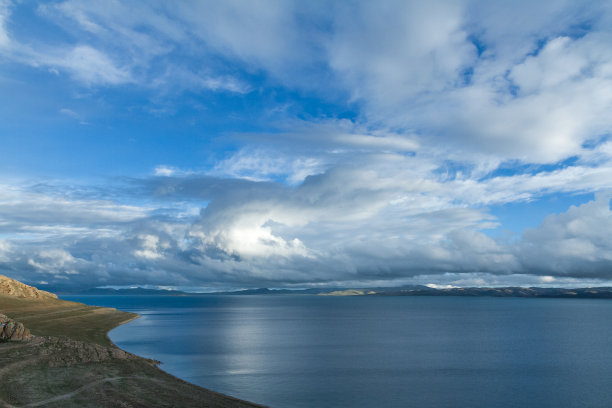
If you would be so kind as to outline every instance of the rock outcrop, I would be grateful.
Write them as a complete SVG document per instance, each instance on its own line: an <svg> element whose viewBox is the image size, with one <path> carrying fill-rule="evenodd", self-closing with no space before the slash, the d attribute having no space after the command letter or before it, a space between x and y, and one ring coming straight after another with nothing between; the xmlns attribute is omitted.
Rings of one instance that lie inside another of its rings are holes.
<svg viewBox="0 0 612 408"><path fill-rule="evenodd" d="M68 367L77 364L96 362L96 363L113 360L143 360L147 361L152 365L158 365L159 361L145 359L124 351L116 347L105 347L100 345L83 342L64 337L44 337L42 340L41 353L45 358L50 367Z"/></svg>
<svg viewBox="0 0 612 408"><path fill-rule="evenodd" d="M49 298L58 299L55 294L38 289L2 275L0 275L0 295L7 295L21 298L40 299L51 299Z"/></svg>
<svg viewBox="0 0 612 408"><path fill-rule="evenodd" d="M6 316L0 313L0 341L25 341L30 340L31 336L29 329L25 328L22 323L16 322L10 319Z"/></svg>

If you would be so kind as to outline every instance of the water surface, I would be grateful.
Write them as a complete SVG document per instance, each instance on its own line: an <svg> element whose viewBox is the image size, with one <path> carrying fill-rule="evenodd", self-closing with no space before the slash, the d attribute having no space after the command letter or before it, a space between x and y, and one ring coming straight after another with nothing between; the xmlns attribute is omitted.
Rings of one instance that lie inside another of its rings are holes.
<svg viewBox="0 0 612 408"><path fill-rule="evenodd" d="M143 317L110 332L110 338L120 347L133 353L162 361L161 368L183 379L216 391L274 407L612 407L612 302L607 300L437 297L340 297L275 295L267 296L63 296L67 299L139 313Z"/></svg>

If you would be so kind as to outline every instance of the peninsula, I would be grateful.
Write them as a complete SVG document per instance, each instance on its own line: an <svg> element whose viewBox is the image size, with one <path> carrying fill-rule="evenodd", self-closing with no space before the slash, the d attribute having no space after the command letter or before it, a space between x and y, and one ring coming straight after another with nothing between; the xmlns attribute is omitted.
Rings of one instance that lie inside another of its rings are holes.
<svg viewBox="0 0 612 408"><path fill-rule="evenodd" d="M0 275L0 364L0 407L105 407L112 406L135 407L261 407L256 404L240 400L199 387L176 378L158 368L159 362L137 356L119 349L107 337L108 331L140 316L114 309L89 306L79 303L60 300L53 294Z"/></svg>

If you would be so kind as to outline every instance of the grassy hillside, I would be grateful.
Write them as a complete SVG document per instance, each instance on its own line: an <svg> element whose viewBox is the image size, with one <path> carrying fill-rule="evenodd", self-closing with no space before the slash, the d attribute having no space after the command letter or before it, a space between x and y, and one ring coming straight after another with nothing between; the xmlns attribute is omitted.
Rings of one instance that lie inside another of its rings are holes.
<svg viewBox="0 0 612 408"><path fill-rule="evenodd" d="M115 309L95 307L78 303L49 298L45 299L31 299L17 298L0 294L0 311L23 324L30 329L33 335L40 336L65 336L77 340L107 346L112 345L106 334L111 329L123 323L138 317L136 314L119 311Z"/></svg>
<svg viewBox="0 0 612 408"><path fill-rule="evenodd" d="M25 324L35 337L30 342L0 342L0 407L224 407L253 407L258 405L236 399L201 388L178 379L157 368L156 362L127 353L115 347L107 336L107 332L118 325L137 317L137 315L106 308L93 307L45 296L41 298L22 298L0 294L0 313Z"/></svg>

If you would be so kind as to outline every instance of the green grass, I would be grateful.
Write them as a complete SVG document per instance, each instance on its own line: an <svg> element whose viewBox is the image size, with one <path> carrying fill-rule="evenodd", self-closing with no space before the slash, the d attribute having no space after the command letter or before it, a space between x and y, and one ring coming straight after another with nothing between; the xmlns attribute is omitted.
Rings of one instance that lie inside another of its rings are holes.
<svg viewBox="0 0 612 408"><path fill-rule="evenodd" d="M90 306L79 303L53 299L40 300L36 299L23 299L0 295L0 312L19 322L23 323L34 335L43 336L65 336L76 340L108 346L112 344L107 336L107 332L118 325L129 320L136 318L138 315L113 309Z"/></svg>

